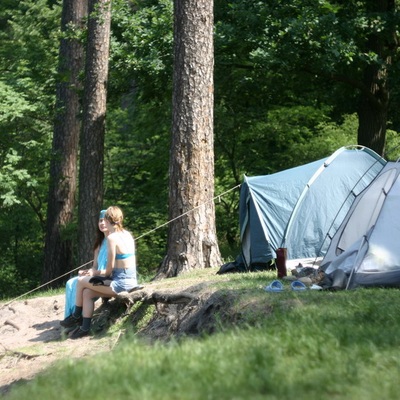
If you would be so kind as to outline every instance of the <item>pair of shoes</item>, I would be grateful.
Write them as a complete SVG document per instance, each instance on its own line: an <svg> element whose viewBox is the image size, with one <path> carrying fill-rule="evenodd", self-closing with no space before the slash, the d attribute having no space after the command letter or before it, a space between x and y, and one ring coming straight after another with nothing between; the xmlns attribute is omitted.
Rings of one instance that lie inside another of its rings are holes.
<svg viewBox="0 0 400 400"><path fill-rule="evenodd" d="M282 292L284 289L282 283L278 280L274 280L274 281L269 284L271 285L266 286L264 289L265 291L270 292Z"/></svg>
<svg viewBox="0 0 400 400"><path fill-rule="evenodd" d="M81 324L82 322L82 317L77 318L72 315L72 314L66 318L62 321L60 321L60 325L65 328L68 328L75 327Z"/></svg>
<svg viewBox="0 0 400 400"><path fill-rule="evenodd" d="M309 288L312 290L322 290L323 288L321 286L314 284Z"/></svg>
<svg viewBox="0 0 400 400"><path fill-rule="evenodd" d="M89 335L90 330L86 331L81 329L81 327L80 327L75 328L68 336L69 339L76 339L81 338L85 336Z"/></svg>
<svg viewBox="0 0 400 400"><path fill-rule="evenodd" d="M62 330L62 334L65 336L63 337L67 336L79 326L80 325L74 325L74 326L66 328L63 328Z"/></svg>
<svg viewBox="0 0 400 400"><path fill-rule="evenodd" d="M295 291L303 291L307 289L307 286L302 282L298 280L291 282L291 289Z"/></svg>

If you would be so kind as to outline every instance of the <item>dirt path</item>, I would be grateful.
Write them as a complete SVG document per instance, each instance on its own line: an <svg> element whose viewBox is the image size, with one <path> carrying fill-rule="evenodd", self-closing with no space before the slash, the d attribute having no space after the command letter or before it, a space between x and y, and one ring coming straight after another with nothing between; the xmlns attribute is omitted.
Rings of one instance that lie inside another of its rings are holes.
<svg viewBox="0 0 400 400"><path fill-rule="evenodd" d="M77 358L96 353L103 350L109 350L111 345L110 339L98 339L94 340L90 337L80 339L80 343L91 344L84 346L77 346L75 341L62 337L62 329L59 323L64 317L64 294L55 296L16 301L7 306L0 302L0 395L6 393L13 383L23 380L28 380L47 368L55 361L60 359L60 357Z"/></svg>
<svg viewBox="0 0 400 400"><path fill-rule="evenodd" d="M79 339L79 347L76 340L67 339L63 334L59 323L64 317L64 308L65 298L63 294L50 297L41 297L16 301L7 306L0 302L0 396L8 391L11 385L19 381L29 380L39 373L50 367L54 362L64 358L79 358L110 350L116 345L119 335L99 337L90 336ZM173 334L194 334L203 329L213 329L213 310L222 308L227 311L230 300L226 295L222 296L214 295L215 288L210 286L210 282L229 280L229 276L222 275L216 276L216 270L201 270L198 276L183 280L175 279L170 279L163 281L157 281L146 284L146 291L153 294L158 293L158 301L162 303L166 292L178 298L177 304L167 302L158 307L158 317L141 332L148 338L164 339ZM189 299L190 303L187 307L181 302L182 298ZM101 299L96 304L100 311Z"/></svg>

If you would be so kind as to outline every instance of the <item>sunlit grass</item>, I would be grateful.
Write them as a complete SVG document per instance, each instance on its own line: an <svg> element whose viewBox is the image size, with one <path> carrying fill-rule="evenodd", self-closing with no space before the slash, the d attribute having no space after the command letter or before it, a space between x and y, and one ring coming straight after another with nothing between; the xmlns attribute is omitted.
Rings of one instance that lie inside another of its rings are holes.
<svg viewBox="0 0 400 400"><path fill-rule="evenodd" d="M395 289L362 289L338 292L291 292L287 283L284 293L267 293L262 289L273 277L272 272L215 277L215 283L221 292L235 294L235 300L229 311L240 314L237 325L222 325L219 333L164 343L149 344L128 333L113 350L88 359L61 361L56 367L30 382L12 390L8 399L96 399L100 398L156 400L195 399L316 399L397 399L400 368L400 312L399 291Z"/></svg>

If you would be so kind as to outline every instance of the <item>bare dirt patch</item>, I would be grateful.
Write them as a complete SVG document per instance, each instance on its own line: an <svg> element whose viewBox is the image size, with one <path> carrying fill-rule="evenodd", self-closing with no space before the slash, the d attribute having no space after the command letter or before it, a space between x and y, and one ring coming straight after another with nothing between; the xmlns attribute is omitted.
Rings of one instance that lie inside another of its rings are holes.
<svg viewBox="0 0 400 400"><path fill-rule="evenodd" d="M6 393L14 383L30 380L36 375L50 367L54 362L63 358L79 358L112 349L117 339L110 337L91 336L77 340L68 339L59 323L64 317L65 296L63 295L43 297L15 301L10 304L0 303L0 395ZM164 339L173 334L177 323L176 306L172 304L163 306L161 302L150 326L145 329L144 333L148 339ZM168 293L179 292L183 288L170 288L171 281L161 283L154 283L147 286L150 294L165 287ZM109 301L110 306L103 307L100 299L96 303L96 313L107 320L114 300ZM194 292L199 292L195 281L187 280L186 285L193 284Z"/></svg>
<svg viewBox="0 0 400 400"><path fill-rule="evenodd" d="M129 314L129 322L136 326L136 322L140 320L143 310L150 306L154 310L151 317L138 333L148 341L159 340L168 340L172 337L195 336L203 332L212 333L220 323L237 325L241 321L246 308L254 309L252 302L236 307L237 293L217 290L215 282L229 280L229 276L215 276L215 271L209 270L194 278L184 279L170 279L146 284L143 290L129 294L128 298L110 300L108 304L102 305L101 300L97 301L94 321L95 331L107 333L105 328L116 321L118 317L117 309L121 310L121 302L125 304L127 312L130 305L139 303L137 310ZM80 358L93 355L103 351L111 351L119 340L120 335L97 334L76 340L66 338L59 323L64 317L64 294L55 296L35 298L15 301L8 305L0 302L0 395L8 392L13 384L30 380L39 373L51 367L56 361L66 358ZM267 315L271 311L264 306L264 311Z"/></svg>
<svg viewBox="0 0 400 400"><path fill-rule="evenodd" d="M37 374L44 370L57 360L64 357L74 357L78 358L105 350L110 349L110 339L94 340L90 337L80 339L78 346L76 341L62 337L62 329L59 323L64 317L64 295L28 299L14 302L9 305L0 302L0 394L6 393L12 384L17 382L31 379ZM90 346L81 344L90 342Z"/></svg>

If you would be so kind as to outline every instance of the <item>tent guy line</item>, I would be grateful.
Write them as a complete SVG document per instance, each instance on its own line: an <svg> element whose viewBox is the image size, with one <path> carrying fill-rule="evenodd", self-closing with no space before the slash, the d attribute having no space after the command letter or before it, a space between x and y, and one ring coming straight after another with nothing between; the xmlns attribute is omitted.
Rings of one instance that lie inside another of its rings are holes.
<svg viewBox="0 0 400 400"><path fill-rule="evenodd" d="M218 195L206 202L201 204L174 218L150 230L135 238L136 241L143 237L148 235L161 228L168 225L174 221L194 211L199 208L217 200L220 201L221 197L222 197L241 186L241 184L239 184ZM93 262L93 259L59 276L17 297L11 300L0 308L1 309L11 304L15 301L27 295L48 285L80 269Z"/></svg>
<svg viewBox="0 0 400 400"><path fill-rule="evenodd" d="M168 225L172 222L192 212L197 209L210 203L213 202L218 199L241 186L241 184L238 184L230 189L218 195L206 202L201 204L174 218L166 222L147 232L137 237L136 240L137 240L161 228Z"/></svg>

